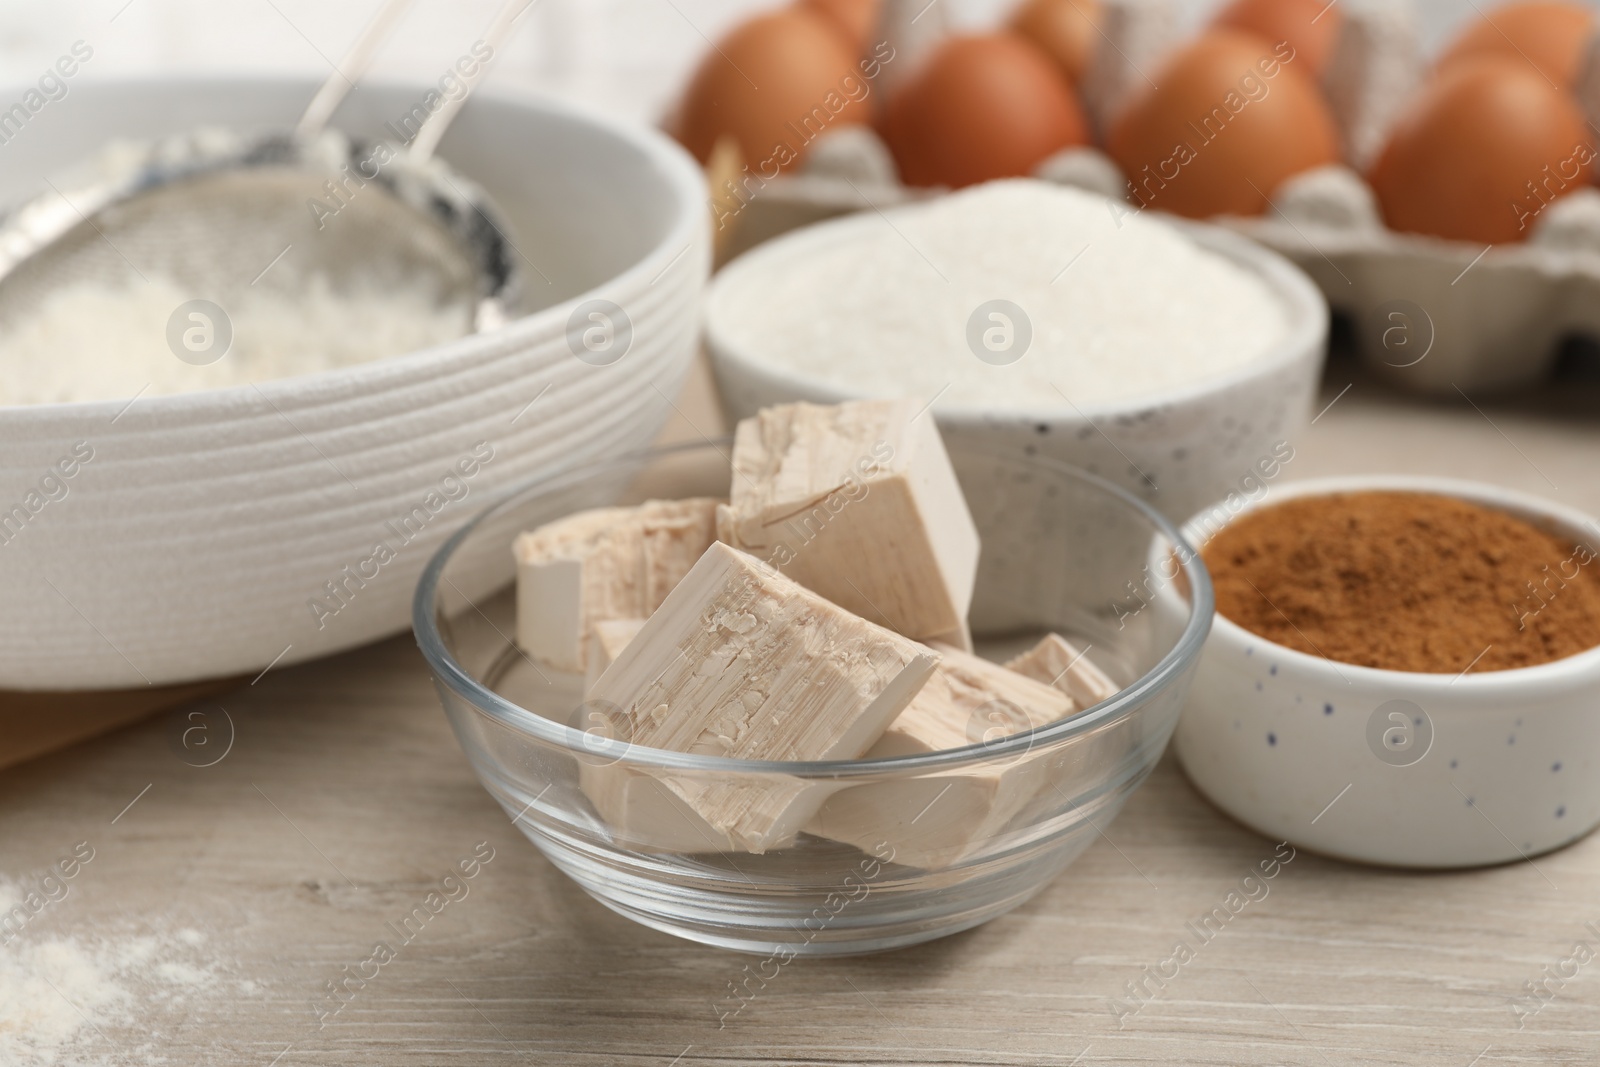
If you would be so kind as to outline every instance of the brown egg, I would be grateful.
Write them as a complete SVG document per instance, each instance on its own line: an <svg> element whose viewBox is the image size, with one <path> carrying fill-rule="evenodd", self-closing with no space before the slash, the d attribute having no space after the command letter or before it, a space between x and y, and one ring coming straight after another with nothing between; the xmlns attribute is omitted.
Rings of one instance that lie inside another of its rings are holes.
<svg viewBox="0 0 1600 1067"><path fill-rule="evenodd" d="M881 0L799 0L799 6L812 10L828 19L840 31L855 54L862 55L868 50L872 42L872 36L876 30L881 6Z"/></svg>
<svg viewBox="0 0 1600 1067"><path fill-rule="evenodd" d="M1595 154L1582 111L1566 92L1555 88L1526 62L1494 56L1456 63L1429 82L1401 115L1369 176L1387 224L1392 229L1478 243L1504 243L1525 239L1542 207L1592 181Z"/></svg>
<svg viewBox="0 0 1600 1067"><path fill-rule="evenodd" d="M1496 55L1531 63L1549 80L1562 87L1575 85L1586 46L1595 26L1595 13L1588 5L1568 0L1521 0L1501 6L1472 22L1439 59L1436 69L1442 71L1465 58Z"/></svg>
<svg viewBox="0 0 1600 1067"><path fill-rule="evenodd" d="M1318 77L1324 71L1336 45L1343 16L1337 5L1326 0L1232 0L1215 17L1212 24L1217 27L1235 29L1256 34L1272 44L1287 42L1295 52L1294 62Z"/></svg>
<svg viewBox="0 0 1600 1067"><path fill-rule="evenodd" d="M1099 0L1024 0L1009 19L1011 28L1035 43L1056 61L1075 85L1082 81L1101 39L1098 28L1102 12Z"/></svg>
<svg viewBox="0 0 1600 1067"><path fill-rule="evenodd" d="M688 86L679 111L677 135L686 148L704 164L720 136L734 137L750 170L768 178L799 165L815 137L834 127L867 122L870 114L865 102L872 88L858 67L856 53L830 21L807 9L795 8L757 16L736 28L705 56Z"/></svg>
<svg viewBox="0 0 1600 1067"><path fill-rule="evenodd" d="M1197 218L1219 214L1258 215L1266 209L1268 197L1287 177L1339 159L1337 131L1317 85L1283 57L1294 54L1287 44L1271 45L1258 36L1231 30L1210 30L1173 55L1153 76L1156 86L1147 86L1113 119L1105 147L1130 181L1130 194L1142 205Z"/></svg>
<svg viewBox="0 0 1600 1067"><path fill-rule="evenodd" d="M1000 178L1023 176L1059 149L1088 143L1088 126L1076 94L1053 63L1036 45L1012 33L953 37L944 42L889 100L882 131L905 181L911 185L960 187Z"/></svg>

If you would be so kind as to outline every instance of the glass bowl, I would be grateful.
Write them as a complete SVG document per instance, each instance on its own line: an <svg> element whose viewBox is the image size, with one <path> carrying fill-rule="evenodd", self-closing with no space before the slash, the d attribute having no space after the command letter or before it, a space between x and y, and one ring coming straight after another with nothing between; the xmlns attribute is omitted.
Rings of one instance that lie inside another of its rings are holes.
<svg viewBox="0 0 1600 1067"><path fill-rule="evenodd" d="M986 469L991 499L1004 500L1007 537L983 550L972 615L979 653L1003 660L1052 630L1075 641L1123 688L1117 695L1066 719L1007 736L977 720L967 747L929 754L857 761L763 762L691 755L627 744L583 698L583 679L534 662L516 649L512 541L516 534L586 507L695 495L726 496L730 476L728 441L676 447L570 468L527 485L477 517L441 547L424 572L414 602L414 631L456 735L484 786L540 850L601 904L650 927L710 945L777 956L853 954L907 946L972 927L1026 902L1094 840L1156 764L1173 731L1214 612L1209 576L1175 528L1150 506L1100 478L1043 458L996 454ZM809 830L837 803L866 816L847 844L808 831L763 854L695 850L694 828L665 781L681 786L718 782L822 799L828 804ZM606 825L582 788L598 772L628 775L641 796L642 820L622 830Z"/></svg>

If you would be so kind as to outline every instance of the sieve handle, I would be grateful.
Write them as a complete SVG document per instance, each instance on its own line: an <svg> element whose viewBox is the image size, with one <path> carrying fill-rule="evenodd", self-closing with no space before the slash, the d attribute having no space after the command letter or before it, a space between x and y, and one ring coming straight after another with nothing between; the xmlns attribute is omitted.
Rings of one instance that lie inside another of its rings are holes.
<svg viewBox="0 0 1600 1067"><path fill-rule="evenodd" d="M312 100L295 129L296 139L311 140L321 133L344 98L365 75L382 44L402 19L413 0L384 0L377 12L367 24Z"/></svg>
<svg viewBox="0 0 1600 1067"><path fill-rule="evenodd" d="M470 95L470 90L453 99L449 99L440 110L429 117L418 131L409 148L408 158L417 162L425 162L432 157L441 139ZM491 49L490 59L484 62L478 77L480 81L512 32L517 22L538 0L504 0L481 41Z"/></svg>

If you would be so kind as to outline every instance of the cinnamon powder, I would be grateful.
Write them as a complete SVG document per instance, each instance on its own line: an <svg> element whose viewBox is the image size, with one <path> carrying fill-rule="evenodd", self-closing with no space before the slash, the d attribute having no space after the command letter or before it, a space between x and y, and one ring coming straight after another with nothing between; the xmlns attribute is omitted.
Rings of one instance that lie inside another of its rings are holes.
<svg viewBox="0 0 1600 1067"><path fill-rule="evenodd" d="M1506 513L1445 496L1409 492L1377 491L1297 498L1249 512L1222 529L1202 553L1214 579L1218 612L1249 631L1299 651L1357 665L1406 671L1451 674L1510 669L1554 661L1600 645L1600 562L1592 546L1576 545Z"/></svg>

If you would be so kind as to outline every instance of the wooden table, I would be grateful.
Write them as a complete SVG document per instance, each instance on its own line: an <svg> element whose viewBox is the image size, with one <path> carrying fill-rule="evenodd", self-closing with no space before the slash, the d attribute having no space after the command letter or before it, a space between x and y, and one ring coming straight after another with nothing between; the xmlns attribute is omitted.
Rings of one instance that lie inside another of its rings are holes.
<svg viewBox="0 0 1600 1067"><path fill-rule="evenodd" d="M1113 1000L1172 951L1187 922L1212 909L1275 846L1211 809L1169 759L1071 869L1030 904L980 929L899 953L842 961L794 961L721 1030L715 1006L748 961L639 928L587 898L539 855L476 782L445 722L412 641L402 637L334 659L278 671L221 699L235 726L231 750L210 768L186 765L172 736L194 722L166 715L0 774L0 871L11 877L42 868L83 840L97 850L64 897L33 919L6 953L66 935L88 938L197 928L206 940L194 953L214 974L173 1001L147 1000L137 979L138 1021L87 1033L75 1056L137 1063L153 1052L172 1065L699 1064L1435 1064L1447 1067L1600 1063L1600 960L1590 961L1520 1030L1512 1003L1586 939L1599 951L1600 836L1558 853L1490 870L1422 875L1359 867L1302 853L1137 1013L1118 1019ZM1335 362L1323 403L1354 383L1307 433L1288 472L1295 477L1351 470L1405 470L1468 476L1532 490L1600 512L1600 430L1593 388L1508 404L1422 403L1400 398ZM448 905L321 1029L312 1002L482 842L495 852L460 900ZM212 702L207 725L225 730Z"/></svg>

